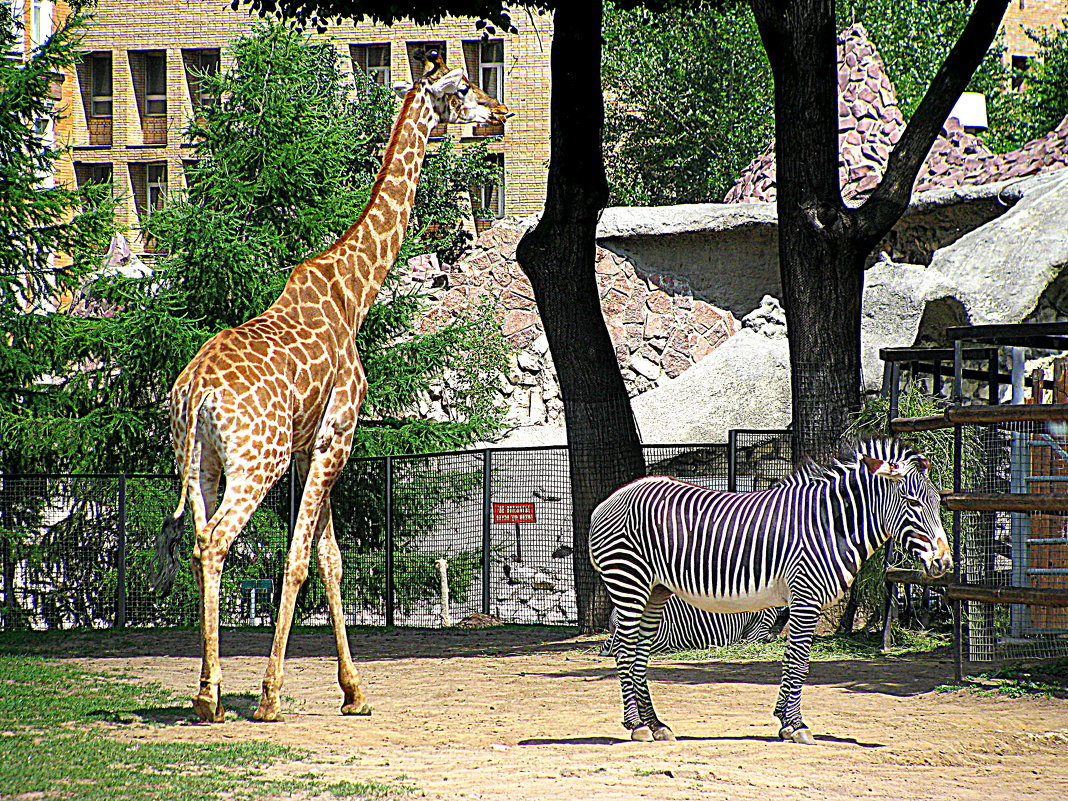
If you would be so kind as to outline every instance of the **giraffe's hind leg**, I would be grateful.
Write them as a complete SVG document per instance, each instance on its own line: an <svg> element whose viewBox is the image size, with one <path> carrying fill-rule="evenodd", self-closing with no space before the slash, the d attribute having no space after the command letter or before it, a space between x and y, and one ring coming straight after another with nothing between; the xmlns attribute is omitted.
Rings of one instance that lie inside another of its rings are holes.
<svg viewBox="0 0 1068 801"><path fill-rule="evenodd" d="M221 700L221 668L219 658L219 608L221 575L224 561L234 540L242 530L263 497L269 484L245 479L240 475L229 476L222 504L205 526L198 529L192 557L192 571L199 590L202 656L202 665L199 688L193 699L193 706L200 720L206 722L222 722L225 712Z"/></svg>

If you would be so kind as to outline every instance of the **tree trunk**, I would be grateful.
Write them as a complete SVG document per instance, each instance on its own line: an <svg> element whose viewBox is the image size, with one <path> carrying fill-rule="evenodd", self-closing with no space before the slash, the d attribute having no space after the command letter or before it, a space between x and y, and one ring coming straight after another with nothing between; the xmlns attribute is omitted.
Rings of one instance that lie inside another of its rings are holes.
<svg viewBox="0 0 1068 801"><path fill-rule="evenodd" d="M773 72L775 90L777 197L779 225L779 256L790 349L792 378L793 426L800 454L821 460L837 455L838 440L859 402L860 357L859 338L864 254L859 251L840 193L838 166L837 63L834 0L798 0L785 4L771 0L753 0L752 4Z"/></svg>
<svg viewBox="0 0 1068 801"><path fill-rule="evenodd" d="M838 84L834 0L750 0L775 80L776 174L780 267L791 354L793 425L801 453L821 461L837 455L838 442L860 400L861 370L859 338L864 266L868 255L908 207L915 178L950 110L989 47L1008 0L978 0L965 27L890 156L882 181L861 208L847 208L841 198L838 165Z"/></svg>
<svg viewBox="0 0 1068 801"><path fill-rule="evenodd" d="M520 241L516 257L531 282L559 380L567 430L573 513L574 547L573 557L580 629L587 634L607 627L608 604L603 585L590 564L588 546L589 516L596 505L618 487L644 474L645 469L638 432L612 343L603 319L595 275L596 225L608 195L602 151L603 104L600 81L602 3L598 2L563 4L555 13L551 58L552 92L550 111L551 150L545 209L538 225Z"/></svg>

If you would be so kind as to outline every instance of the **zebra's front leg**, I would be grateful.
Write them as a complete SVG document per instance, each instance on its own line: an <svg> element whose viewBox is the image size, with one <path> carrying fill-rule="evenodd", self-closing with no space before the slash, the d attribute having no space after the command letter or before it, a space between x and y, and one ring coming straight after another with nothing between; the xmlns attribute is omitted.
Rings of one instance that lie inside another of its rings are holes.
<svg viewBox="0 0 1068 801"><path fill-rule="evenodd" d="M789 636L784 658L782 682L774 713L781 723L779 734L781 739L811 745L816 744L801 715L801 691L809 669L809 659L813 633L820 611L819 606L790 606Z"/></svg>

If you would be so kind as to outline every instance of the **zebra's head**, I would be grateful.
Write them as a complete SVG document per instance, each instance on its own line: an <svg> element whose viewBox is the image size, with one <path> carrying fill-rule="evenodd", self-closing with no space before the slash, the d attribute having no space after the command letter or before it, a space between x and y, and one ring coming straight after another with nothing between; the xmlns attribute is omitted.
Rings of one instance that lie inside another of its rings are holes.
<svg viewBox="0 0 1068 801"><path fill-rule="evenodd" d="M857 455L859 464L878 480L888 482L883 522L890 536L897 538L904 549L921 560L928 575L941 577L953 567L952 552L940 517L940 496L929 475L930 463L925 456L892 440L873 440L858 448Z"/></svg>

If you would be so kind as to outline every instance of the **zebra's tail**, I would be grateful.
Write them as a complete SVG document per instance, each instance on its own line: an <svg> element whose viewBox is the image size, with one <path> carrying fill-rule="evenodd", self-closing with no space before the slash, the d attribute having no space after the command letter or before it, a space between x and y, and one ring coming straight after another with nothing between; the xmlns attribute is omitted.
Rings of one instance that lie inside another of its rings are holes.
<svg viewBox="0 0 1068 801"><path fill-rule="evenodd" d="M618 615L617 611L614 607L610 612L609 623L609 634L602 644L600 649L598 655L603 657L614 656L617 639L617 619Z"/></svg>
<svg viewBox="0 0 1068 801"><path fill-rule="evenodd" d="M789 622L790 616L790 610L789 606L781 606L778 610L777 614L771 626L771 631L772 637L777 637Z"/></svg>

